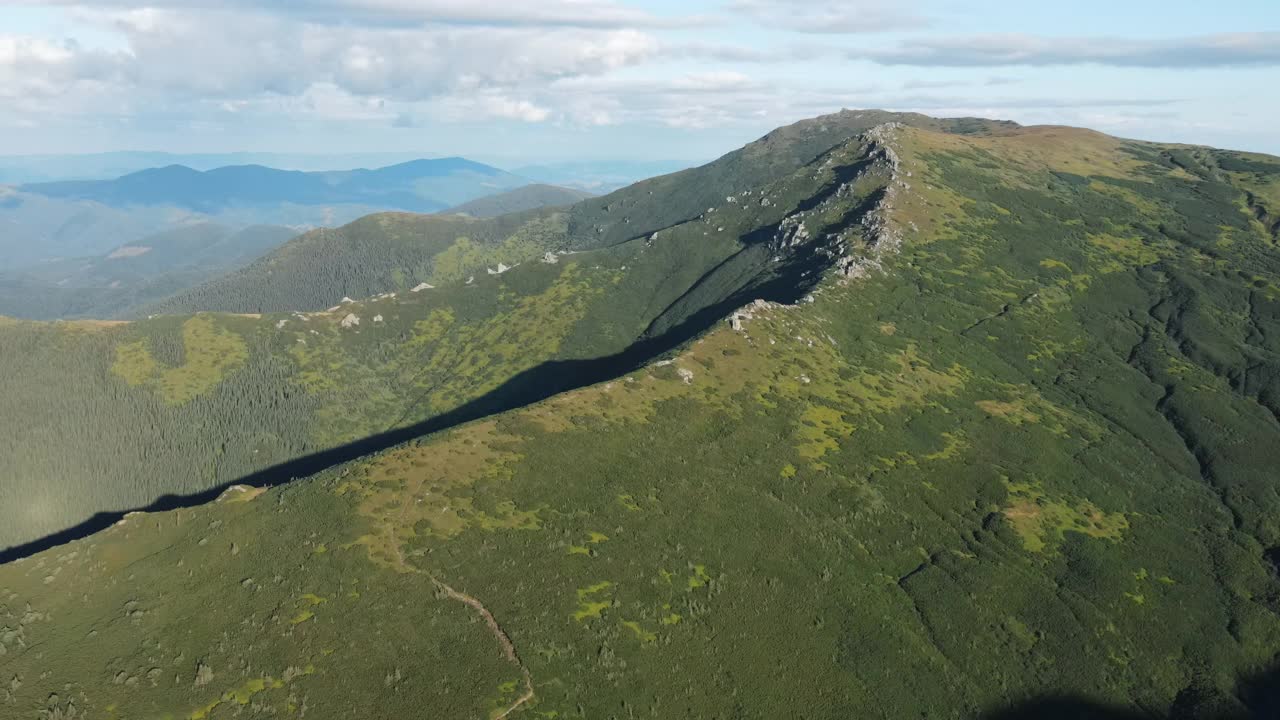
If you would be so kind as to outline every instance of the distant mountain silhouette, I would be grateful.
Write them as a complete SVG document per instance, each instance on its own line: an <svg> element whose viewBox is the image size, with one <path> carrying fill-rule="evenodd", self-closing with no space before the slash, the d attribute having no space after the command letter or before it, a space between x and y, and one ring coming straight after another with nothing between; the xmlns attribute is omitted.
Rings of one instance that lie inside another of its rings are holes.
<svg viewBox="0 0 1280 720"><path fill-rule="evenodd" d="M463 214L478 218L493 217L504 214L548 207L566 206L593 196L590 192L546 184L532 184L502 193L479 198L444 211L450 214Z"/></svg>
<svg viewBox="0 0 1280 720"><path fill-rule="evenodd" d="M459 157L416 160L382 168L316 172L283 170L257 165L239 165L200 171L179 164L135 172L112 180L72 181L22 185L21 191L59 199L95 201L113 207L165 205L209 213L230 207L287 204L308 205L358 204L418 212L432 212L488 194L525 185L527 180L499 169Z"/></svg>

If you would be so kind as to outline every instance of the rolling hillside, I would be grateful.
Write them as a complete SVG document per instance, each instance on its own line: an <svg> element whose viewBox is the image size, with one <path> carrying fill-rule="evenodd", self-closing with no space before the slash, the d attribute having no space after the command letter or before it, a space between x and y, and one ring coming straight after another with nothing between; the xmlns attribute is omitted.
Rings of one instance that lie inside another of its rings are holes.
<svg viewBox="0 0 1280 720"><path fill-rule="evenodd" d="M201 171L177 165L142 170L115 179L42 183L0 188L0 266L10 271L23 271L48 263L95 256L159 233L183 230L195 224L212 223L239 231L253 226L334 227L378 211L434 212L529 184L529 180L459 157L408 162L376 169L299 172L252 165L224 167Z"/></svg>
<svg viewBox="0 0 1280 720"><path fill-rule="evenodd" d="M428 716L451 717L1273 717L1280 704L1280 508L1271 451L1280 435L1279 158L1127 141L1080 129L921 120L862 129L850 112L790 126L715 163L536 217L565 224L547 260L318 313L180 316L124 325L5 323L2 377L63 377L67 393L0 399L29 409L25 424L2 432L4 456L22 457L51 439L112 449L79 470L38 458L19 477L129 478L138 496L215 487L216 503L129 517L94 536L0 567L6 709L30 717ZM313 470L313 477L265 490L217 488L220 477L353 437L366 441L249 479L270 484ZM122 447L102 422L57 423L106 411L147 419L167 447ZM77 514L26 486L27 527Z"/></svg>
<svg viewBox="0 0 1280 720"><path fill-rule="evenodd" d="M0 314L27 319L90 318L110 318L128 314L141 306L161 300L243 266L283 243L296 234L293 229L276 226L252 226L239 230L211 223L194 223L142 238L98 256L45 262L16 271L0 272Z"/></svg>
<svg viewBox="0 0 1280 720"><path fill-rule="evenodd" d="M20 192L16 188L0 186L0 266L11 271L61 259L92 256L109 252L123 243L151 235L173 226L189 223L190 213L175 212L170 208L153 208L124 210L89 201L71 201Z"/></svg>
<svg viewBox="0 0 1280 720"><path fill-rule="evenodd" d="M314 205L353 204L421 212L434 211L496 191L528 184L523 179L487 165L456 157L417 160L372 170L362 169L343 171L288 171L256 165L232 166L200 171L178 165L139 171L111 180L57 182L23 185L19 190L54 198L95 201L112 207L169 206L205 213L214 213L228 207L277 204Z"/></svg>
<svg viewBox="0 0 1280 720"><path fill-rule="evenodd" d="M548 207L566 206L593 196L592 193L553 185L539 184L531 184L514 190L477 199L442 212L446 214L461 214L484 218Z"/></svg>

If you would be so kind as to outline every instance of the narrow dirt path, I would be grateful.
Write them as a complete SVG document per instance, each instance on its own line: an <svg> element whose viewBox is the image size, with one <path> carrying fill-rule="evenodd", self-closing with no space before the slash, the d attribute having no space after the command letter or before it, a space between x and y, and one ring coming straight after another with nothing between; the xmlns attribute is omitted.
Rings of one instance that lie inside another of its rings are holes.
<svg viewBox="0 0 1280 720"><path fill-rule="evenodd" d="M475 610L486 622L490 629L501 645L508 660L519 668L523 678L524 692L513 704L493 719L501 720L535 697L531 674L518 655L512 642L490 611L476 598L456 590L432 575L431 577L433 584L452 599L466 604Z"/></svg>
<svg viewBox="0 0 1280 720"><path fill-rule="evenodd" d="M517 666L522 676L524 691L512 704L491 720L503 720L535 697L531 673L520 658L509 636L502 628L494 616L477 598L457 590L445 583L434 575L410 564L406 561L392 525L388 528L391 542L401 571L427 575L433 584L437 588L449 598L467 605L483 618L502 648L505 656L510 662ZM401 518L408 505L402 505Z"/></svg>

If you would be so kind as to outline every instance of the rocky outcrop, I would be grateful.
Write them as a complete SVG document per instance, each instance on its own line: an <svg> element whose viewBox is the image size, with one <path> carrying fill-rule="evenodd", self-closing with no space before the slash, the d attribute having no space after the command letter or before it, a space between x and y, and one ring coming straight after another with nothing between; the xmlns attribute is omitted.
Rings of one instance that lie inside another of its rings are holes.
<svg viewBox="0 0 1280 720"><path fill-rule="evenodd" d="M797 247L806 243L811 239L810 234L804 222L804 218L802 213L785 217L779 224L773 238L772 245L775 252L783 251Z"/></svg>
<svg viewBox="0 0 1280 720"><path fill-rule="evenodd" d="M853 173L812 207L788 215L779 222L769 245L777 260L803 246L813 247L815 252L831 258L834 270L842 279L858 279L883 269L882 258L900 249L902 234L890 220L899 193L909 190L911 185L903 178L900 158L896 149L897 135L903 125L889 122L869 130L859 138L865 148L861 169ZM855 196L858 182L868 175L877 173L886 177L885 186L874 206L846 224L832 229L811 227L817 218L834 214L859 212L856 208L844 208ZM837 158L833 154L815 172L815 181L832 170Z"/></svg>
<svg viewBox="0 0 1280 720"><path fill-rule="evenodd" d="M776 263L800 253L809 252L826 259L825 265L844 283L884 271L884 259L899 250L903 240L902 232L892 215L903 193L911 189L897 149L898 133L904 126L895 122L871 129L858 138L862 149L852 157L848 146L834 150L814 172L813 181L824 183L822 191L776 224L766 246ZM746 323L769 309L787 306L758 299L728 314L728 321L734 331L746 333ZM814 303L814 294L806 294L800 301ZM744 191L737 198L752 194Z"/></svg>
<svg viewBox="0 0 1280 720"><path fill-rule="evenodd" d="M745 332L745 321L752 320L759 313L779 305L762 299L756 299L751 303L731 313L729 318L730 324L733 330L739 332Z"/></svg>
<svg viewBox="0 0 1280 720"><path fill-rule="evenodd" d="M875 271L883 271L882 258L899 250L902 243L902 233L890 220L899 192L910 190L910 185L902 176L900 159L895 149L897 134L903 126L898 123L890 123L871 129L866 135L877 147L879 159L888 169L889 181L877 205L860 220L868 251L860 256L844 255L837 263L837 270L844 278L853 279L864 277Z"/></svg>

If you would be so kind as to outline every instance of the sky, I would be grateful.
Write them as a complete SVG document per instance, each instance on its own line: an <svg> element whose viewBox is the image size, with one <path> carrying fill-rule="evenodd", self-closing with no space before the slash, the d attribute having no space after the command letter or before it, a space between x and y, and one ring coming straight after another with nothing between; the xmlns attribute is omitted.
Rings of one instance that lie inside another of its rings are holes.
<svg viewBox="0 0 1280 720"><path fill-rule="evenodd" d="M81 153L112 151L336 153L411 152L427 155L461 155L506 165L591 160L708 160L789 122L847 108L874 108L1084 126L1127 137L1280 153L1280 3L1275 0L1071 0L610 0L178 0L144 3L133 0L0 0L0 154Z"/></svg>

